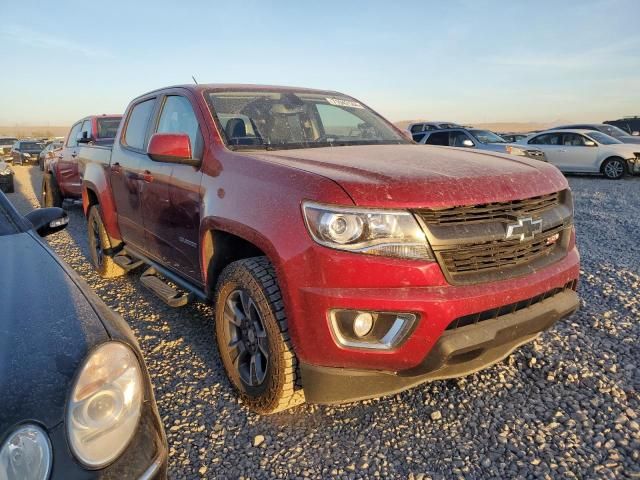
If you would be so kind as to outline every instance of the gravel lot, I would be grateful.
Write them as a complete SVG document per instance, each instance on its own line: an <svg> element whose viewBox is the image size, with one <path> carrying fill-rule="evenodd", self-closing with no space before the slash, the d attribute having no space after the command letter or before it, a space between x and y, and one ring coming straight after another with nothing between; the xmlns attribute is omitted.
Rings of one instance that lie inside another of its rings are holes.
<svg viewBox="0 0 640 480"><path fill-rule="evenodd" d="M175 311L165 306L141 286L135 275L105 282L95 274L87 257L86 224L79 205L68 206L71 221L67 230L50 238L51 247L90 284L106 303L125 318L139 339L154 383L156 397L170 443L170 478L228 477L261 478L379 477L390 478L640 478L640 384L638 339L640 330L640 177L611 181L593 177L571 177L583 271L579 288L583 306L578 313L498 365L464 379L427 384L395 396L338 407L306 406L265 418L253 414L236 400L218 359L213 337L212 308L198 303ZM16 166L16 193L8 196L23 214L39 204L33 190L39 192L41 178L39 168Z"/></svg>

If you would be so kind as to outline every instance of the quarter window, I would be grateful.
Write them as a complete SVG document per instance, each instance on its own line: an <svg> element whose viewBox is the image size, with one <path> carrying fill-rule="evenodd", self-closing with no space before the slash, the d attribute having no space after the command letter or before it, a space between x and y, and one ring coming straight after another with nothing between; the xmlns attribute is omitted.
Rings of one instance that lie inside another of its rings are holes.
<svg viewBox="0 0 640 480"><path fill-rule="evenodd" d="M137 149L143 150L145 146L145 142L148 124L155 103L155 99L150 99L150 100L144 101L135 105L130 113L124 137L124 141L127 146Z"/></svg>
<svg viewBox="0 0 640 480"><path fill-rule="evenodd" d="M85 120L82 125L81 132L81 133L84 138L91 138L92 129L91 126L91 121L89 120Z"/></svg>

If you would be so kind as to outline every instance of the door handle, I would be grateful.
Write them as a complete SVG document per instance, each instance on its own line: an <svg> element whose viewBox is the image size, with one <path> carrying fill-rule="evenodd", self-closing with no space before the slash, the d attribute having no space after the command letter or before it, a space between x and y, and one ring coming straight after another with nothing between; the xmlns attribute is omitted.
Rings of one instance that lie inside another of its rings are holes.
<svg viewBox="0 0 640 480"><path fill-rule="evenodd" d="M559 152L566 152L566 150L564 149L559 149Z"/></svg>
<svg viewBox="0 0 640 480"><path fill-rule="evenodd" d="M144 182L149 183L153 182L154 177L153 177L152 173L148 170L145 170L142 175L142 178Z"/></svg>
<svg viewBox="0 0 640 480"><path fill-rule="evenodd" d="M114 174L120 174L121 172L121 167L119 163L117 162L111 166L111 172Z"/></svg>

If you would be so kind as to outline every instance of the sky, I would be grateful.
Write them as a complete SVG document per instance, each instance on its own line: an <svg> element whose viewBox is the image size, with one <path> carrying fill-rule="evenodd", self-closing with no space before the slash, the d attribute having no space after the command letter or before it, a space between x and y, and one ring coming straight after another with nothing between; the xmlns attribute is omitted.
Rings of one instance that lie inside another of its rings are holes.
<svg viewBox="0 0 640 480"><path fill-rule="evenodd" d="M199 83L250 83L284 85L337 90L356 97L393 121L419 118L464 122L501 122L601 121L640 113L640 0L520 1L459 0L406 2L345 0L339 1L173 1L41 2L1 0L0 47L4 74L0 75L0 125L67 125L88 114L123 112L131 98L164 85L192 83L192 74Z"/></svg>

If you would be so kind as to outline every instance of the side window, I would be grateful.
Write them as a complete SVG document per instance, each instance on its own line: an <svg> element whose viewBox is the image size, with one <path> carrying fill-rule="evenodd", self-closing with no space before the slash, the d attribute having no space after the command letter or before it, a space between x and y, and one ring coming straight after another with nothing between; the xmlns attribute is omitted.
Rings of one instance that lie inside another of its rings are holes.
<svg viewBox="0 0 640 480"><path fill-rule="evenodd" d="M449 132L435 132L430 134L425 143L431 145L449 146Z"/></svg>
<svg viewBox="0 0 640 480"><path fill-rule="evenodd" d="M77 146L77 136L80 131L82 123L76 123L72 128L67 139L67 147L73 147Z"/></svg>
<svg viewBox="0 0 640 480"><path fill-rule="evenodd" d="M454 132L450 132L449 144L450 146L459 147L465 147L464 143L462 143L466 140L471 140L465 132L459 131L452 131Z"/></svg>
<svg viewBox="0 0 640 480"><path fill-rule="evenodd" d="M92 130L91 125L91 120L85 120L82 125L80 132L84 138L90 138L92 133L91 130Z"/></svg>
<svg viewBox="0 0 640 480"><path fill-rule="evenodd" d="M184 133L188 135L190 139L193 154L198 157L201 143L199 125L196 117L190 102L187 98L179 96L168 96L165 101L159 120L157 130L158 133Z"/></svg>
<svg viewBox="0 0 640 480"><path fill-rule="evenodd" d="M137 104L133 107L129 116L124 137L124 143L128 146L133 148L142 150L145 146L145 142L148 124L155 102L155 98Z"/></svg>
<svg viewBox="0 0 640 480"><path fill-rule="evenodd" d="M563 138L562 145L567 146L584 146L584 140L582 136L574 133L564 133Z"/></svg>
<svg viewBox="0 0 640 480"><path fill-rule="evenodd" d="M528 141L529 144L542 145L559 145L562 135L563 134L550 133L537 136Z"/></svg>
<svg viewBox="0 0 640 480"><path fill-rule="evenodd" d="M411 133L415 133L422 132L423 130L423 124L415 124L410 128Z"/></svg>

